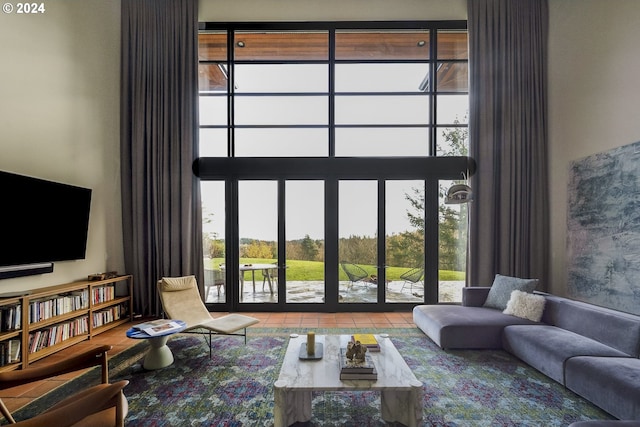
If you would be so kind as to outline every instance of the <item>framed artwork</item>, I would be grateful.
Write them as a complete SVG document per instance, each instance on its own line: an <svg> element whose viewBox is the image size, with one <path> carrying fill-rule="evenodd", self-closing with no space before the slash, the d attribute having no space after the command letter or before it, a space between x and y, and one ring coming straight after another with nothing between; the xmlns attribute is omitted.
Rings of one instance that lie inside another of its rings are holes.
<svg viewBox="0 0 640 427"><path fill-rule="evenodd" d="M567 239L568 295L573 298L598 305L640 315L640 141L571 162L570 167L568 185Z"/></svg>

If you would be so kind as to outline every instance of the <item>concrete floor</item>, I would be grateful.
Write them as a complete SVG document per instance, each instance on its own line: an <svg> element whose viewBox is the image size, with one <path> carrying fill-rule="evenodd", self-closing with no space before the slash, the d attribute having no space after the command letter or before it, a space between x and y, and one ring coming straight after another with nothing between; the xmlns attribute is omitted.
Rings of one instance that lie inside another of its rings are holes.
<svg viewBox="0 0 640 427"><path fill-rule="evenodd" d="M324 282L316 281L300 281L296 282L287 282L286 297L286 303L323 303L324 297ZM377 298L377 285L359 282L352 285L348 282L339 282L339 294L340 302L349 303L357 302L362 303L375 303ZM390 303L406 302L413 303L421 303L423 299L422 283L412 285L402 281L392 281L387 284L386 293L386 300ZM251 303L277 303L277 285L273 284L274 292L270 293L269 285L258 280L255 284L255 293L251 281L245 281L244 291L242 297L242 302ZM441 281L439 285L440 302L460 302L462 289L464 281ZM225 296L224 287L220 287L219 295L216 287L212 287L208 293L206 302L213 303L220 303L225 302Z"/></svg>

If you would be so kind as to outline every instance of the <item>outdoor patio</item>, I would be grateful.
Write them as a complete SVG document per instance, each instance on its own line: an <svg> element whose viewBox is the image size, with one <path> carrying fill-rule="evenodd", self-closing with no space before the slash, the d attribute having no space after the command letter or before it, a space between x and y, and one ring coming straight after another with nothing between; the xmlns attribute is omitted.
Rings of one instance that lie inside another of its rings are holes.
<svg viewBox="0 0 640 427"><path fill-rule="evenodd" d="M316 281L296 281L287 283L286 303L323 303L324 293L324 282ZM377 298L377 285L368 283L358 283L351 285L347 281L339 283L339 299L341 303L375 303ZM412 288L410 283L402 281L392 281L387 284L386 298L388 303L421 303L423 299L423 293L422 284L414 284ZM245 282L241 303L277 303L277 287L274 283L274 294L270 293L268 284L263 285L261 281L257 281L255 287L255 293L251 282ZM440 281L439 286L439 302L460 302L464 281ZM221 287L219 296L215 286L210 288L206 303L225 303L225 294L224 287Z"/></svg>

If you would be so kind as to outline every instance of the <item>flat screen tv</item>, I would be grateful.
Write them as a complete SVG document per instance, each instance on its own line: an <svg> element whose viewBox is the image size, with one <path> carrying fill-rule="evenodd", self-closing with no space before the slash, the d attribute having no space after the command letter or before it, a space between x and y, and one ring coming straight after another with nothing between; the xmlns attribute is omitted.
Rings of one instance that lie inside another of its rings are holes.
<svg viewBox="0 0 640 427"><path fill-rule="evenodd" d="M91 189L0 171L0 267L82 259L85 259L91 198Z"/></svg>

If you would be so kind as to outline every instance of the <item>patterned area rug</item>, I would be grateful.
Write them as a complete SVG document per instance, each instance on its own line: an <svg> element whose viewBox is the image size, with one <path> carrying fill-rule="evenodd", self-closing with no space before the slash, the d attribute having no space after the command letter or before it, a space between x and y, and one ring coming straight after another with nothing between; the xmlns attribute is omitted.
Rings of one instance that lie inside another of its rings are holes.
<svg viewBox="0 0 640 427"><path fill-rule="evenodd" d="M281 329L255 328L249 330L248 345L239 337L217 337L212 341L213 357L209 360L209 353L202 337L183 334L170 338L169 343L175 357L174 365L155 371L145 371L141 366L145 346L139 346L114 358L110 380L128 379L130 383L125 390L129 403L128 426L273 426L273 384L277 378L290 333L306 333L297 329ZM565 427L576 420L611 419L609 415L505 352L499 351L442 351L416 328L376 330L387 333L424 387L424 426L476 427L487 426L554 426ZM319 392L314 394L312 426L385 426L380 416L380 398L377 392ZM317 329L316 334L371 332L360 329ZM49 394L69 393L68 389ZM87 381L82 377L75 381Z"/></svg>

